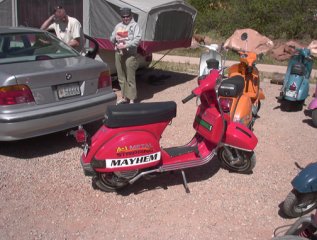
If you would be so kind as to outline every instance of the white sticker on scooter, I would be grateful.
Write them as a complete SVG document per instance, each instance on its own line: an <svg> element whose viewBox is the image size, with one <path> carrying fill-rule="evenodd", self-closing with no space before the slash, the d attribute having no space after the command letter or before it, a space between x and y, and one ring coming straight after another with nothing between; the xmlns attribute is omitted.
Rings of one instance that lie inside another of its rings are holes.
<svg viewBox="0 0 317 240"><path fill-rule="evenodd" d="M158 161L161 159L161 152L157 152L152 154L135 157L130 158L112 159L106 159L106 168L116 168L134 166L141 165L150 163Z"/></svg>
<svg viewBox="0 0 317 240"><path fill-rule="evenodd" d="M287 90L285 95L289 97L296 98L297 96L297 92L295 91Z"/></svg>

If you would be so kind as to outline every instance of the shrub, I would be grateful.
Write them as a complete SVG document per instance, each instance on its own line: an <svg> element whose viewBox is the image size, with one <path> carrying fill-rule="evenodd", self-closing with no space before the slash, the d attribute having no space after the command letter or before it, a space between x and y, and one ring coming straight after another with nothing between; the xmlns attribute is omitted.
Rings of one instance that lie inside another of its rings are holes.
<svg viewBox="0 0 317 240"><path fill-rule="evenodd" d="M299 39L309 37L315 39L317 38L317 0L252 0L186 0L197 9L196 28L196 32L209 32L213 30L217 31L222 37L229 37L236 29L245 28L251 28L256 30L262 34L270 37L274 39L285 37L291 39Z"/></svg>

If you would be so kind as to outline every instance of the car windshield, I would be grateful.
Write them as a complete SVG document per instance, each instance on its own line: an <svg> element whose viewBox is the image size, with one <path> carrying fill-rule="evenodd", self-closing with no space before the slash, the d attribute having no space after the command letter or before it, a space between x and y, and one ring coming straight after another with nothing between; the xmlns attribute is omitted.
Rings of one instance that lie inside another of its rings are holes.
<svg viewBox="0 0 317 240"><path fill-rule="evenodd" d="M0 64L15 63L19 62L36 61L61 58L74 57L79 56L79 53L60 40L52 34L47 32L37 32L31 33L20 33L0 34Z"/></svg>

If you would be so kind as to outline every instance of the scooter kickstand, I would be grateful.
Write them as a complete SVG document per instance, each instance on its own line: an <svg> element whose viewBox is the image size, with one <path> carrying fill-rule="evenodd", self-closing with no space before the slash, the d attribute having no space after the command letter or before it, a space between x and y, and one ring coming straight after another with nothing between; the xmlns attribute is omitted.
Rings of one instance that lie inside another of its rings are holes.
<svg viewBox="0 0 317 240"><path fill-rule="evenodd" d="M185 189L186 191L186 193L190 193L190 192L187 182L186 176L184 170L181 170L182 175Z"/></svg>

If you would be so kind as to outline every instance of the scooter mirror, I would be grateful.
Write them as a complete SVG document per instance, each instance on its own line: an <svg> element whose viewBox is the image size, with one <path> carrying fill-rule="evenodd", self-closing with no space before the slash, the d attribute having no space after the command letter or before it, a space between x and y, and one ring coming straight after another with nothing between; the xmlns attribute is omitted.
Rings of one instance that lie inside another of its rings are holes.
<svg viewBox="0 0 317 240"><path fill-rule="evenodd" d="M248 35L245 31L243 34L242 32L241 39L243 41L247 40L248 36Z"/></svg>

